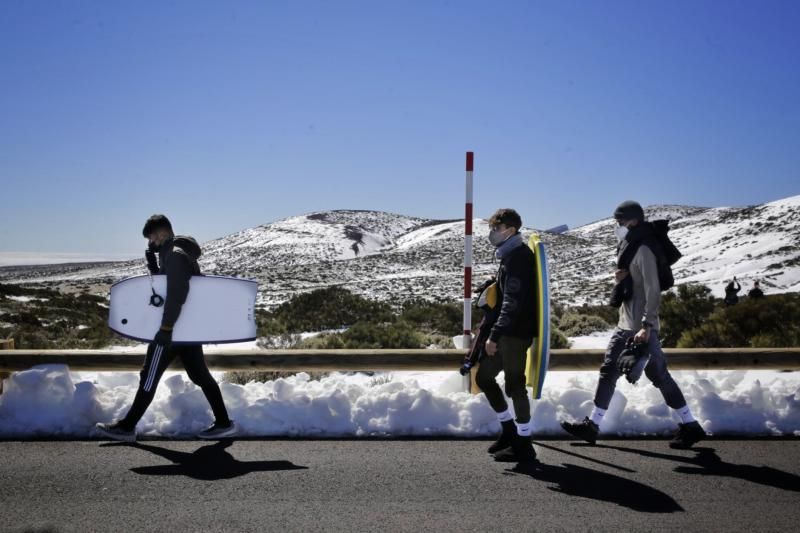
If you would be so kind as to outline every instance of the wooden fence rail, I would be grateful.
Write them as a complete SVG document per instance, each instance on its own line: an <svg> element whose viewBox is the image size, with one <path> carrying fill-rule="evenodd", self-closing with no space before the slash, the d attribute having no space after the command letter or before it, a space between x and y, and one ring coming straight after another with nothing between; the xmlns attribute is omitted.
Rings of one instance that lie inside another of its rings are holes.
<svg viewBox="0 0 800 533"><path fill-rule="evenodd" d="M454 371L458 369L464 355L462 350L397 349L393 350L240 350L217 348L206 350L206 359L209 367L214 370L339 371ZM774 370L800 370L800 348L765 349L728 348L724 349L665 349L671 370L769 369ZM40 364L64 364L77 371L123 371L140 370L145 355L141 349L131 351L105 350L0 350L0 372L11 372L24 370ZM556 371L597 370L602 362L604 350L552 350L549 370ZM175 367L180 369L180 362L176 360Z"/></svg>

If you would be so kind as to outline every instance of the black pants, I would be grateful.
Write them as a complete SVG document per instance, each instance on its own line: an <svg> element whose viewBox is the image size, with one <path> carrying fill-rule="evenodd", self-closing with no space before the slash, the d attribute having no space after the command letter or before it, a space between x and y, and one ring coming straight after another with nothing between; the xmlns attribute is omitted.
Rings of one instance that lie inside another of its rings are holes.
<svg viewBox="0 0 800 533"><path fill-rule="evenodd" d="M476 376L476 383L485 394L491 406L495 412L504 412L508 407L507 402L495 378L501 370L505 372L505 392L512 399L517 423L526 423L530 421L530 404L526 386L525 367L528 348L532 345L532 340L506 336L501 336L497 344L497 353L493 356L484 356L481 360Z"/></svg>
<svg viewBox="0 0 800 533"><path fill-rule="evenodd" d="M230 421L218 385L212 376L205 362L201 345L172 345L166 348L152 342L148 348L144 366L140 374L140 383L132 405L128 413L119 423L125 429L132 430L144 414L154 397L157 386L164 372L176 356L180 358L191 381L201 388L212 409L216 422L224 425Z"/></svg>

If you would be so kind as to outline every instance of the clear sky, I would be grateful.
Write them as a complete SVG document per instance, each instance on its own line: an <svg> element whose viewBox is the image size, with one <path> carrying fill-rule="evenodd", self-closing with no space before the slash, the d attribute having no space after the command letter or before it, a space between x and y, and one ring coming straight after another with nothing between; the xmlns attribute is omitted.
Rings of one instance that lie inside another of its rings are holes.
<svg viewBox="0 0 800 533"><path fill-rule="evenodd" d="M644 204L671 203L708 206L750 205L800 193L800 1L757 1L344 1L44 1L2 0L0 14L0 251L137 253L144 247L140 231L146 216L159 211L170 216L177 232L191 234L203 241L285 217L328 209L372 209L433 218L463 217L464 151L475 150L475 215L487 218L496 207L516 207L530 226L580 225L609 215L618 201L633 197Z"/></svg>

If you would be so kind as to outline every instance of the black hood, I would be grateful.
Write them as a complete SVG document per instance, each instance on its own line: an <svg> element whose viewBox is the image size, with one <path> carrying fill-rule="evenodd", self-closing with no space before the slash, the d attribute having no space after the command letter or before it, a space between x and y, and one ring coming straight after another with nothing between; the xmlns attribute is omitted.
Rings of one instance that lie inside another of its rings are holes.
<svg viewBox="0 0 800 533"><path fill-rule="evenodd" d="M624 240L630 245L655 238L655 232L650 222L642 222L631 228L630 228Z"/></svg>
<svg viewBox="0 0 800 533"><path fill-rule="evenodd" d="M201 256L202 252L200 247L194 238L189 236L183 236L179 235L174 237L172 243L175 248L180 248L187 256L196 261Z"/></svg>
<svg viewBox="0 0 800 533"><path fill-rule="evenodd" d="M617 251L617 258L618 268L622 268L627 269L640 244L645 244L649 246L654 253L658 253L657 243L655 239L655 233L651 223L647 222L642 222L630 229L623 240L618 244Z"/></svg>

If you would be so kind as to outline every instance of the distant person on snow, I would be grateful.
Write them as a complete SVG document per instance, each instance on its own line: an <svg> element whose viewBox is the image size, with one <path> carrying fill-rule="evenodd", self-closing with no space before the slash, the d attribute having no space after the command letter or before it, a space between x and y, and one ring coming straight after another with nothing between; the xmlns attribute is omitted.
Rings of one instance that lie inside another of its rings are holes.
<svg viewBox="0 0 800 533"><path fill-rule="evenodd" d="M503 429L498 440L487 449L498 461L530 463L536 460L536 454L531 441L531 411L526 384L525 370L527 351L531 346L535 332L536 306L534 290L535 262L533 252L523 241L519 232L522 224L520 215L514 209L499 209L489 220L490 231L489 240L496 249L495 254L501 263L496 278L497 283L499 312L484 345L485 354L476 373L476 382L486 396ZM512 399L516 421L509 411L506 399L496 380L500 370L505 372L505 392Z"/></svg>
<svg viewBox="0 0 800 533"><path fill-rule="evenodd" d="M615 233L618 238L616 284L628 283L619 311L619 321L607 348L594 398L594 407L590 415L579 422L562 421L561 426L570 434L594 444L597 438L600 426L608 408L620 376L634 365L639 358L649 356L649 362L645 361L644 373L660 391L668 406L672 408L681 421L678 430L669 445L674 448L688 448L705 437L705 432L693 416L680 389L668 371L666 360L658 338L661 289L659 279L657 254L662 253L660 244L656 239L652 224L645 221L643 208L637 202L627 201L620 204L613 213L616 223ZM639 346L641 350L631 349L629 341Z"/></svg>
<svg viewBox="0 0 800 533"><path fill-rule="evenodd" d="M735 276L734 276L733 280L729 282L725 288L725 294L724 303L729 306L734 305L739 301L738 293L740 292L741 286L738 282Z"/></svg>
<svg viewBox="0 0 800 533"><path fill-rule="evenodd" d="M161 325L147 351L144 366L140 374L140 382L132 406L124 418L113 424L98 423L96 427L99 433L114 440L132 442L136 440L135 427L154 397L157 386L165 370L176 356L180 358L190 379L201 388L212 409L215 419L212 426L197 435L204 439L216 439L233 436L236 431L234 422L230 420L218 385L207 369L201 344L172 345L172 331L189 292L189 280L194 275L201 275L197 260L201 253L200 247L192 237L174 236L170 221L163 215L153 215L147 220L142 233L149 242L146 258L151 274L167 274L167 292L165 301L154 297L153 305L165 307Z"/></svg>
<svg viewBox="0 0 800 533"><path fill-rule="evenodd" d="M760 289L759 280L755 280L753 286L753 287L748 293L748 297L752 299L758 299L764 297L764 292Z"/></svg>

